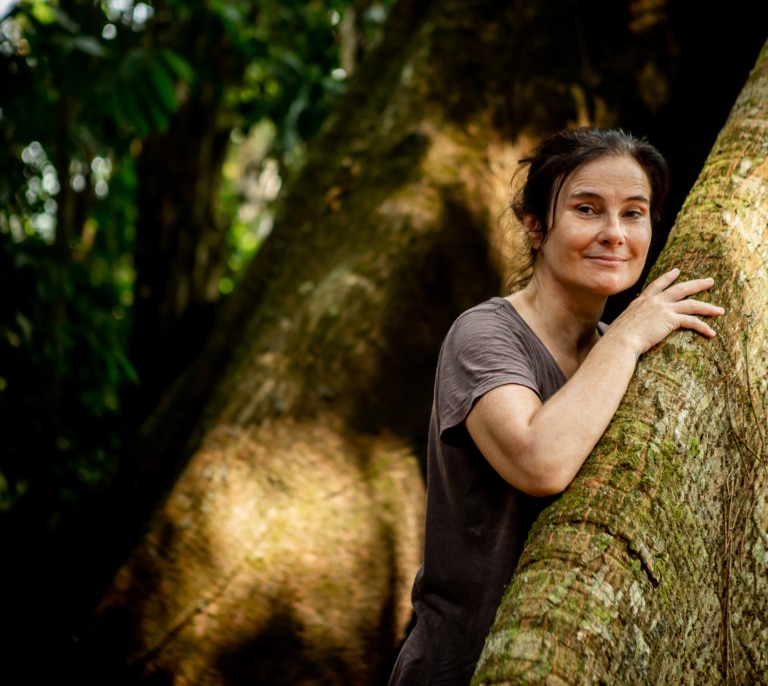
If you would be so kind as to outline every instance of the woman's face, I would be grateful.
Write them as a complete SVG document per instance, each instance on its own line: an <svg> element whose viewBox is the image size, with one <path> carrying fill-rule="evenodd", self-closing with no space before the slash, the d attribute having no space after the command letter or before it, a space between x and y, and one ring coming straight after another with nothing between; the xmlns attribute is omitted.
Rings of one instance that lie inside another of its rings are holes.
<svg viewBox="0 0 768 686"><path fill-rule="evenodd" d="M630 288L639 278L646 260L652 233L650 213L651 187L645 171L632 157L602 157L581 165L565 180L553 210L554 217L547 240L542 245L540 233L528 231L533 245L538 251L534 265L534 275L539 281L543 279L551 286L563 289L570 295L607 297Z"/></svg>

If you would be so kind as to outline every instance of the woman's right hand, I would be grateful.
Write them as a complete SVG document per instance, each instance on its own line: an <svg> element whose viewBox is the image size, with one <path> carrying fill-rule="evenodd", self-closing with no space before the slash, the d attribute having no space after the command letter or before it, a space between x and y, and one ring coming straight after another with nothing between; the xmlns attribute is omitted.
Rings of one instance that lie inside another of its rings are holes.
<svg viewBox="0 0 768 686"><path fill-rule="evenodd" d="M700 316L711 317L724 314L724 308L714 304L697 300L691 297L712 287L714 280L710 278L697 279L683 282L675 283L680 274L680 270L675 268L656 279L613 321L604 334L604 338L623 341L630 346L637 358L677 329L689 329L709 338L713 337L717 334Z"/></svg>

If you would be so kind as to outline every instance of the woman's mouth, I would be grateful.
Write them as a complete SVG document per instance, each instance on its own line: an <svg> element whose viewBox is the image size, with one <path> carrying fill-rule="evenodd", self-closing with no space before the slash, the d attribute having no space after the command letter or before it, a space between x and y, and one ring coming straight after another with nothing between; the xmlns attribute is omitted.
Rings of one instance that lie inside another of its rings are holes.
<svg viewBox="0 0 768 686"><path fill-rule="evenodd" d="M587 258L601 265L614 267L623 265L628 259L620 257L613 255L588 255Z"/></svg>

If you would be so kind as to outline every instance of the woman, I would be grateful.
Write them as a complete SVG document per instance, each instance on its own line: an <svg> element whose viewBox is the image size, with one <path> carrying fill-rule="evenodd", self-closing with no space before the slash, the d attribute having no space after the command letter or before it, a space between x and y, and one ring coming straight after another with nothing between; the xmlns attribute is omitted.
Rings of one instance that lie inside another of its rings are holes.
<svg viewBox="0 0 768 686"><path fill-rule="evenodd" d="M455 686L469 683L484 642L531 525L546 504L569 485L607 427L629 385L638 357L678 328L690 329L708 338L716 333L701 317L720 316L724 309L690 297L713 286L710 278L677 283L677 268L659 277L607 328L600 321L608 297L632 287L641 275L650 246L653 222L659 217L669 184L667 163L654 147L621 131L587 128L558 132L545 140L522 164L527 170L526 182L511 206L524 229L531 251L530 275L522 289L471 308L457 319L443 343L438 364L429 440L424 562L415 579L412 598L417 621L401 651L390 680L390 686L434 684Z"/></svg>

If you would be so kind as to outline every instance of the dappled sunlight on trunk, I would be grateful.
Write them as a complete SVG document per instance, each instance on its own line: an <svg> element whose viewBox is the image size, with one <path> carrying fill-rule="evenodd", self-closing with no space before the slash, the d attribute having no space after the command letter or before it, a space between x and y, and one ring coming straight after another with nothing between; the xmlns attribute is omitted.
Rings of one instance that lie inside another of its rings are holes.
<svg viewBox="0 0 768 686"><path fill-rule="evenodd" d="M219 426L211 433L171 494L142 543L119 573L96 613L94 630L100 644L124 636L124 653L115 667L146 675L159 671L199 684L258 683L319 683L334 684L373 683L384 665L372 658L370 642L401 640L410 617L409 587L418 566L423 512L423 488L416 458L391 441L343 437L319 421L308 423L268 423L253 431Z"/></svg>

